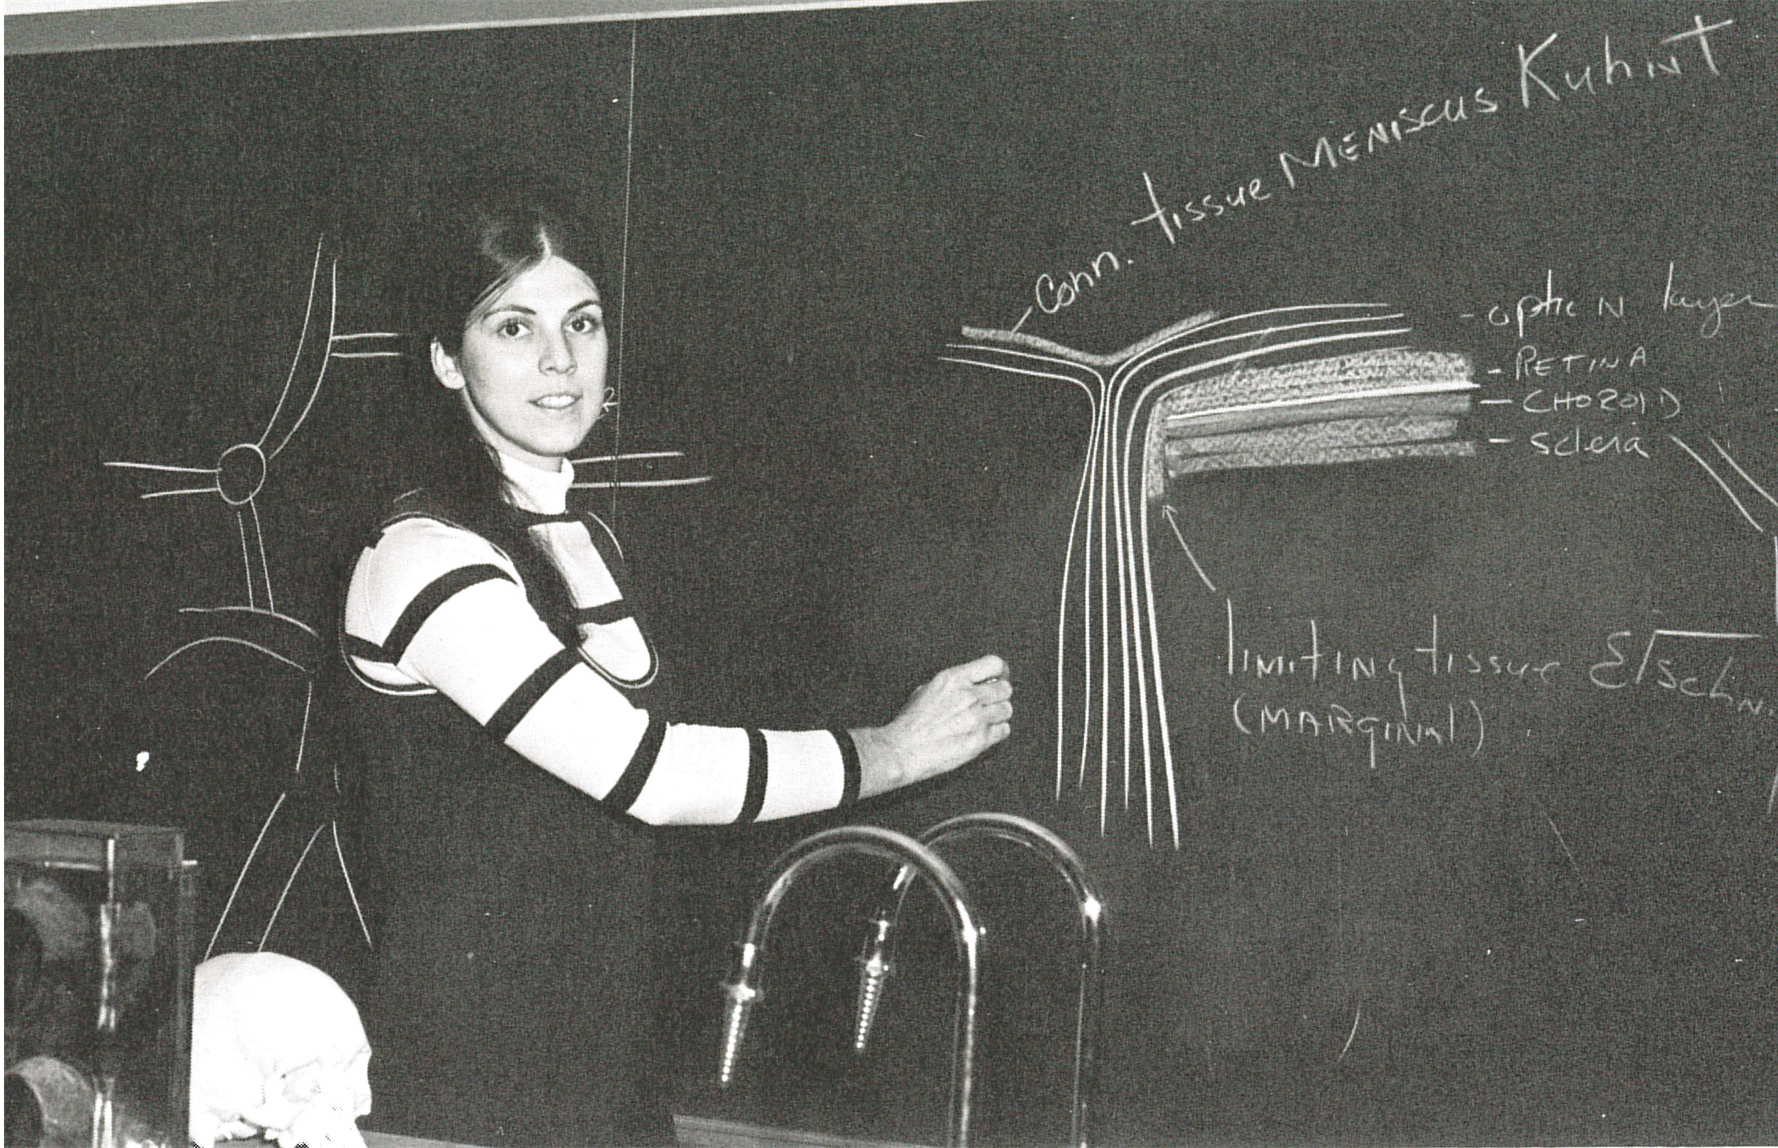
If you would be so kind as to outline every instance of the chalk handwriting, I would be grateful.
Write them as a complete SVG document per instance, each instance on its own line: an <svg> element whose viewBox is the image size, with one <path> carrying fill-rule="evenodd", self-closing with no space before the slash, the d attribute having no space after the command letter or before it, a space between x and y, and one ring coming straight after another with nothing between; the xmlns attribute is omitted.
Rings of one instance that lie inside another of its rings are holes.
<svg viewBox="0 0 1778 1148"><path fill-rule="evenodd" d="M1263 178L1253 178L1231 191L1207 193L1184 203L1184 216L1176 209L1164 206L1156 190L1150 173L1143 171L1142 176L1147 199L1151 209L1149 213L1131 221L1129 225L1138 227L1150 223L1158 225L1169 244L1176 244L1179 233L1190 223L1201 223L1271 199L1273 194L1265 189Z"/></svg>
<svg viewBox="0 0 1778 1148"><path fill-rule="evenodd" d="M1492 304L1486 312L1486 321L1490 327L1511 327L1519 339L1525 339L1528 326L1535 322L1595 317L1623 320L1626 309L1625 297L1621 293L1615 296L1601 294L1589 299L1557 293L1553 269L1546 269L1545 283L1540 293L1522 293L1513 304ZM1473 313L1465 313L1462 318L1474 318Z"/></svg>
<svg viewBox="0 0 1778 1148"><path fill-rule="evenodd" d="M1514 381L1562 375L1590 374L1621 369L1632 371L1647 367L1649 361L1646 346L1638 345L1627 353L1602 353L1596 354L1576 352L1562 355L1543 355L1535 345L1525 344L1516 352L1514 360Z"/></svg>
<svg viewBox="0 0 1778 1148"><path fill-rule="evenodd" d="M1672 48L1664 60L1645 55L1640 70L1647 80L1684 75L1679 49L1688 45L1696 48L1706 69L1713 75L1721 75L1711 44L1710 34L1722 31L1735 23L1730 19L1706 26L1700 16L1694 14L1692 28L1661 38L1659 45ZM1600 61L1602 72L1595 74L1592 61L1583 64L1578 71L1571 67L1562 68L1560 82L1571 94L1583 91L1599 96L1601 84L1607 88L1636 79L1639 69L1614 53L1610 36L1605 35ZM1553 32L1534 49L1528 51L1523 43L1517 45L1519 91L1523 108L1532 109L1534 91L1550 102L1561 102L1563 96L1545 77L1555 62L1539 59L1558 39L1559 34Z"/></svg>
<svg viewBox="0 0 1778 1148"><path fill-rule="evenodd" d="M1646 459L1653 458L1642 435L1618 432L1608 433L1596 433L1585 431L1578 424L1562 431L1541 431L1533 433L1527 441L1538 455L1560 458L1583 458L1605 456L1634 456Z"/></svg>
<svg viewBox="0 0 1778 1148"><path fill-rule="evenodd" d="M1140 206L1127 225L1173 249L1192 227L1245 217L1274 201L1308 186L1311 174L1327 175L1402 146L1436 129L1445 133L1515 107L1499 87L1479 84L1433 99L1409 99L1395 111L1336 133L1332 132L1272 149L1277 175L1247 173L1183 195L1158 187L1151 167L1141 170ZM1596 96L1669 77L1723 75L1721 51L1733 18L1710 23L1694 13L1691 26L1662 37L1645 51L1625 57L1620 43L1605 35L1598 58L1562 60L1558 32L1552 32L1534 47L1516 42L1514 56L1501 62L1513 68L1522 110L1545 107L1581 93ZM1086 288L1104 282L1107 255L1122 269L1132 262L1129 253L1104 251L1087 261L1090 270L1040 274L1026 293L1035 300L1007 330L1018 333L1035 313L1055 314L1085 299ZM1490 317L1491 324L1515 326L1521 339L1531 318L1577 318L1583 306L1592 306L1600 317L1623 318L1624 298L1602 296L1586 302L1554 299L1553 284L1536 313L1520 313L1535 304L1536 296ZM1702 308L1719 328L1721 312L1739 306L1768 306L1743 289L1704 298Z"/></svg>
<svg viewBox="0 0 1778 1148"><path fill-rule="evenodd" d="M1226 677L1257 680L1292 678L1312 682L1328 679L1356 683L1397 678L1410 674L1455 678L1485 677L1534 685L1557 686L1563 663L1558 659L1448 643L1441 640L1438 614L1431 614L1424 644L1399 652L1370 650L1354 651L1324 644L1319 619L1309 618L1306 645L1279 646L1258 651L1238 641L1232 599L1225 610Z"/></svg>
<svg viewBox="0 0 1778 1148"><path fill-rule="evenodd" d="M1736 288L1711 295L1691 296L1675 290L1675 264L1671 260L1668 264L1662 304L1663 313L1676 310L1701 312L1704 317L1698 331L1701 338L1714 339L1723 331L1724 312L1743 307L1767 310L1778 309L1778 302L1760 300L1748 291Z"/></svg>
<svg viewBox="0 0 1778 1148"><path fill-rule="evenodd" d="M1742 632L1692 631L1658 629L1649 633L1639 660L1631 667L1636 631L1616 630L1602 639L1606 656L1589 667L1588 678L1598 688L1613 691L1642 686L1664 690L1681 697L1722 704L1735 714L1753 717L1778 717L1778 709L1763 692L1746 689L1736 681L1734 654L1727 652L1741 643L1760 640L1761 634ZM1658 647L1664 656L1655 656Z"/></svg>
<svg viewBox="0 0 1778 1148"><path fill-rule="evenodd" d="M1242 693L1231 702L1231 718L1236 729L1245 736L1297 735L1318 738L1323 736L1361 739L1368 744L1367 769L1378 771L1378 744L1408 749L1464 749L1472 757L1479 756L1486 739L1486 723L1481 706L1473 699L1448 702L1428 716L1414 713L1405 698L1399 715L1355 711L1336 702L1314 704L1255 702Z"/></svg>
<svg viewBox="0 0 1778 1148"><path fill-rule="evenodd" d="M1595 411L1603 415L1627 414L1633 416L1653 417L1663 421L1669 421L1679 416L1683 408L1681 401L1670 389L1661 386L1656 392L1602 388L1592 392L1538 388L1526 393L1519 405L1521 410L1530 414L1544 414Z"/></svg>
<svg viewBox="0 0 1778 1148"><path fill-rule="evenodd" d="M1092 259L1087 269L1063 273L1059 277L1046 273L1039 276L1034 286L1035 308L1047 315L1053 315L1075 304L1085 292L1099 286L1107 276L1123 270L1127 262L1111 251L1105 249Z"/></svg>
<svg viewBox="0 0 1778 1148"><path fill-rule="evenodd" d="M1427 103L1418 112L1403 106L1394 116L1342 134L1335 139L1323 134L1309 149L1307 158L1287 150L1278 152L1277 161L1289 188L1297 188L1299 170L1325 167L1330 171L1402 142L1414 134L1442 124L1456 124L1468 120L1471 115L1491 115L1500 111L1500 104L1488 95L1485 87L1477 87L1471 94L1448 98L1439 103Z"/></svg>

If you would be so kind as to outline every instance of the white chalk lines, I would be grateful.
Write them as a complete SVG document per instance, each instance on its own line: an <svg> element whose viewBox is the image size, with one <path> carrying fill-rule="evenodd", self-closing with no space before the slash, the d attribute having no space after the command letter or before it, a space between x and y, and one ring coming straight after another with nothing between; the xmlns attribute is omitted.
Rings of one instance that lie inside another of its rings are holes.
<svg viewBox="0 0 1778 1148"><path fill-rule="evenodd" d="M179 476L198 476L208 484L147 490L139 495L142 500L214 493L234 515L241 541L246 604L180 608L181 614L203 617L206 632L176 647L145 673L149 678L191 649L218 643L242 646L297 671L305 680L304 712L291 773L301 776L314 695L314 680L325 645L315 627L278 610L257 502L272 464L303 426L318 399L330 360L395 357L401 352L379 348L379 342L398 337L390 332L337 333L338 257L328 258L324 236L315 247L303 319L289 369L272 412L257 439L225 447L214 466L202 467L130 461L106 461L103 465L176 482ZM330 830L334 853L366 943L371 937L340 842L336 821L316 825L280 891L257 943L265 945L311 848L324 830ZM204 955L213 950L289 793L288 786L275 801L231 887ZM328 270L324 320L320 308L323 264ZM371 349L340 350L340 346Z"/></svg>
<svg viewBox="0 0 1778 1148"><path fill-rule="evenodd" d="M1748 501L1737 495L1735 487L1714 467L1706 456L1675 435L1669 434L1669 439L1682 449L1710 479L1733 506L1745 523L1757 533L1772 534L1773 580L1773 618L1778 624L1778 531L1769 530L1749 508L1749 502L1763 513L1769 513L1744 490L1742 494ZM1707 440L1721 463L1766 503L1778 509L1778 499L1737 462L1714 436L1707 436ZM1719 640L1743 640L1760 637L1755 634L1690 633L1675 631L1656 631L1651 634L1637 681L1641 680L1657 637L1671 635ZM1774 771L1769 788L1765 814L1770 818L1778 809L1778 771Z"/></svg>
<svg viewBox="0 0 1778 1148"><path fill-rule="evenodd" d="M146 501L200 494L218 496L236 523L244 572L244 603L183 607L177 612L200 623L200 631L157 661L144 676L150 678L191 650L217 644L240 646L301 674L305 687L304 712L290 776L302 776L314 695L315 677L328 644L314 626L278 610L258 504L273 463L294 440L316 405L331 362L403 358L401 332L372 330L338 333L339 261L323 236L315 246L301 326L290 365L271 414L256 439L230 445L208 466L108 459L103 466L139 475L149 487L137 496ZM683 451L630 451L573 460L578 466L610 466L610 478L578 481L576 487L602 489L695 485L711 481L711 476L653 477L653 470L661 461L683 458ZM323 832L327 832L366 942L371 939L341 843L337 821L328 820L314 826L287 875L269 878L280 887L257 943L266 945L302 868ZM205 954L217 945L254 867L278 866L280 859L269 854L268 840L280 817L300 816L289 801L292 785L287 784L264 819L232 885ZM648 467L645 475L620 474L625 465Z"/></svg>
<svg viewBox="0 0 1778 1148"><path fill-rule="evenodd" d="M969 328L940 355L943 361L1073 385L1088 395L1090 431L1064 557L1058 608L1056 688L1056 795L1070 773L1083 789L1096 768L1101 832L1107 826L1116 771L1126 810L1140 788L1149 843L1154 843L1160 818L1176 849L1181 845L1180 790L1167 705L1153 585L1150 504L1161 499L1169 479L1216 470L1474 454L1475 445L1457 434L1475 384L1464 356L1411 350L1403 342L1412 332L1402 313L1373 302L1280 307L1219 319L1208 313L1182 320L1112 355L1094 355L1022 333ZM1161 510L1200 581L1214 593L1214 583L1188 547L1170 507ZM1069 665L1070 649L1079 650L1079 667Z"/></svg>

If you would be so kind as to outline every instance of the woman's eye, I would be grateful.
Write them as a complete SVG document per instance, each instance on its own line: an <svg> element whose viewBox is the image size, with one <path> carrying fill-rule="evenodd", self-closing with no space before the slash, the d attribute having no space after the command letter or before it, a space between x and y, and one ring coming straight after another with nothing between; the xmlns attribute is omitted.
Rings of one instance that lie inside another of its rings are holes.
<svg viewBox="0 0 1778 1148"><path fill-rule="evenodd" d="M599 330L602 325L602 319L596 315L584 314L575 316L569 322L569 329L577 333L590 334Z"/></svg>
<svg viewBox="0 0 1778 1148"><path fill-rule="evenodd" d="M497 329L499 334L506 337L513 338L519 337L526 333L528 327L522 322L515 319L510 319L500 324Z"/></svg>

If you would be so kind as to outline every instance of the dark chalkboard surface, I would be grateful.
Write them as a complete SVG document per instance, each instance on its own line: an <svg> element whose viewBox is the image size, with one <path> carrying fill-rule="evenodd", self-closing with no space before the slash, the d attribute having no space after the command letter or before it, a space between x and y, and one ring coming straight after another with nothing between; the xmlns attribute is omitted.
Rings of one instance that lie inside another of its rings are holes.
<svg viewBox="0 0 1778 1148"><path fill-rule="evenodd" d="M341 554L375 503L387 462L436 428L388 306L389 223L429 177L467 162L522 162L566 174L599 201L619 282L622 404L587 452L629 454L610 502L693 710L767 724L884 719L923 674L990 648L1017 668L1016 738L953 779L857 816L911 832L966 809L1005 809L1049 824L1080 850L1105 890L1117 947L1105 1022L1099 1138L1116 1142L1769 1142L1778 1131L1778 139L1772 12L1765 5L988 4L821 11L11 57L6 76L7 799L9 816L127 816L189 825L219 945L256 944L296 857L310 850L274 946L327 921L348 964L356 923L331 895L330 763L317 698ZM911 940L878 1060L855 1066L838 1049L860 935L849 877L812 892L759 1035L783 1063L731 1096L710 1091L716 984L764 863L816 822L674 839L684 920L668 1046L688 1110L917 1141L940 1136L950 968L945 942ZM978 1139L1024 1144L1066 1135L1067 928L1027 875L990 852L959 860L995 920ZM248 881L233 879L278 805Z"/></svg>

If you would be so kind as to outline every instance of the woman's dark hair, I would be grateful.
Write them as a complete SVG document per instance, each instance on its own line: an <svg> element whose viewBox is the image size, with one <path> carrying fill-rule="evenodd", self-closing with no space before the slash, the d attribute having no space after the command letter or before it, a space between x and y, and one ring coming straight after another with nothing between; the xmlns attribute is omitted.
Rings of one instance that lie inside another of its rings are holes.
<svg viewBox="0 0 1778 1148"><path fill-rule="evenodd" d="M574 264L603 286L602 250L584 219L592 213L561 186L525 173L467 176L443 186L411 215L409 231L402 239L408 333L413 337L410 358L428 391L437 396L425 441L416 452L408 485L422 488L422 502L495 543L513 559L540 614L569 646L580 642L569 616L570 599L560 574L532 543L521 514L508 502L505 479L492 447L483 441L470 422L459 393L441 387L432 372L430 349L435 340L452 356L460 355L465 328L472 312L516 277L554 255Z"/></svg>
<svg viewBox="0 0 1778 1148"><path fill-rule="evenodd" d="M536 176L503 173L470 176L448 183L421 213L410 246L414 333L429 342L436 339L454 356L459 352L467 319L476 306L498 292L515 277L555 254L578 267L597 283L604 283L602 251L585 220L589 209L561 185Z"/></svg>

